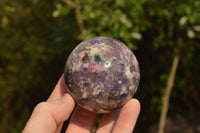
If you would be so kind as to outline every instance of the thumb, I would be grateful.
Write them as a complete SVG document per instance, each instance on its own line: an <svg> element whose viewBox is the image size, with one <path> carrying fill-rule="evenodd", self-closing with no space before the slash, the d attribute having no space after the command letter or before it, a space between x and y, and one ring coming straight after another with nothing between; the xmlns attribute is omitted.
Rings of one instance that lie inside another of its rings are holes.
<svg viewBox="0 0 200 133"><path fill-rule="evenodd" d="M72 98L69 94L65 94L61 99L55 101L47 102L42 102L37 105L34 110L31 116L24 129L23 133L35 132L39 133L43 133L47 132L52 133L56 131L57 127L57 125L63 122L68 119L74 108L75 104L74 100Z"/></svg>
<svg viewBox="0 0 200 133"><path fill-rule="evenodd" d="M57 125L58 124L60 123L63 122L68 119L73 110L75 106L75 103L72 97L67 93L65 95L58 100L49 102L47 102L49 105L48 110L49 108L49 112L54 119Z"/></svg>

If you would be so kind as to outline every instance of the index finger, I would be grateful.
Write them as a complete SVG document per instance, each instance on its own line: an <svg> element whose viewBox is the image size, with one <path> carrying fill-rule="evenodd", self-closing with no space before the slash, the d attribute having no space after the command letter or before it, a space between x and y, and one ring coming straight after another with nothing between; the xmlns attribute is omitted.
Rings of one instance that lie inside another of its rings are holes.
<svg viewBox="0 0 200 133"><path fill-rule="evenodd" d="M64 75L63 73L59 80L57 84L51 94L47 100L47 101L51 101L59 99L67 92L67 91L65 82Z"/></svg>
<svg viewBox="0 0 200 133"><path fill-rule="evenodd" d="M53 101L59 99L66 93L67 93L66 85L65 82L64 75L63 73L59 80L57 84L51 94L47 100L47 102ZM64 124L60 123L62 124L58 125L56 132L56 133L61 131L62 125Z"/></svg>

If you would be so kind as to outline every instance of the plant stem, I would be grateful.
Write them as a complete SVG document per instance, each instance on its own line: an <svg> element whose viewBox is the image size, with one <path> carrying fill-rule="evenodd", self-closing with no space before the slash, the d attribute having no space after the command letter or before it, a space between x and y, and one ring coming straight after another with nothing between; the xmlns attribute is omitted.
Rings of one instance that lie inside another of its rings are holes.
<svg viewBox="0 0 200 133"><path fill-rule="evenodd" d="M163 97L163 105L161 114L160 119L158 133L164 133L165 124L168 110L170 95L174 84L175 76L178 66L179 61L179 57L177 54L174 58L173 63L171 69L171 70L167 83L166 91Z"/></svg>
<svg viewBox="0 0 200 133"><path fill-rule="evenodd" d="M77 5L75 9L75 12L78 25L81 32L84 32L85 30L85 29L82 17L83 17L82 14L81 10L80 1L78 0L76 0L76 5Z"/></svg>

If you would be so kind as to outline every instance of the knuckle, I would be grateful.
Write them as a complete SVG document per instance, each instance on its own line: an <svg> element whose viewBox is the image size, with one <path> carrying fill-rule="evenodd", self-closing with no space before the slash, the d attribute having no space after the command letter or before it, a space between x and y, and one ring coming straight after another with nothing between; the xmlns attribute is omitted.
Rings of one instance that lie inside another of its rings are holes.
<svg viewBox="0 0 200 133"><path fill-rule="evenodd" d="M48 109L48 103L46 102L42 102L38 104L37 104L34 110L35 112L39 113L46 112Z"/></svg>

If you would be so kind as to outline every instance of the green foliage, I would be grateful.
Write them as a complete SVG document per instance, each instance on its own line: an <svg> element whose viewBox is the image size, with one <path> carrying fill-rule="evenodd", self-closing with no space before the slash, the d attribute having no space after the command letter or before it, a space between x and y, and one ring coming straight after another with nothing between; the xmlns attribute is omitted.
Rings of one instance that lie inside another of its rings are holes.
<svg viewBox="0 0 200 133"><path fill-rule="evenodd" d="M2 0L0 3L0 25L1 23L0 32L0 79L0 113L1 117L0 124L0 131L3 132L22 132L21 131L33 108L37 103L46 99L50 93L59 77L64 69L64 65L66 58L66 56L73 47L73 35L72 31L69 27L63 28L61 33L58 29L64 19L58 23L52 16L54 9L55 1L32 1L33 3L26 2L26 0L18 1ZM63 40L57 41L57 38L67 35L70 35ZM71 25L70 25L73 30L77 28ZM71 39L69 42L66 38ZM67 45L66 40L69 44Z"/></svg>
<svg viewBox="0 0 200 133"><path fill-rule="evenodd" d="M0 3L0 102L0 116L2 116L0 122L0 132L20 132L35 105L47 98L64 69L64 66L67 56L80 41L96 36L107 36L116 38L126 43L135 53L139 61L141 72L141 83L135 97L141 101L142 107L142 112L140 116L138 125L136 125L136 132L145 132L152 122L157 122L162 104L161 97L165 91L166 84L172 63L173 57L177 54L180 58L180 62L170 103L169 115L174 115L178 113L183 114L188 117L195 117L199 116L200 104L199 105L200 89L199 75L200 67L200 44L200 7L200 0L194 0L190 1L186 0L169 1L165 0L153 0L100 0L96 1L92 0L66 0L62 2L54 0L46 1L33 0L29 1L23 0L17 0L13 1L7 0L1 0ZM97 124L100 122L99 116Z"/></svg>
<svg viewBox="0 0 200 133"><path fill-rule="evenodd" d="M109 0L108 1L102 0L97 1L91 0L86 0L84 1L74 2L70 1L66 1L67 5L66 9L74 9L80 6L81 8L81 14L77 14L78 19L84 24L84 31L81 32L80 36L79 36L81 40L87 39L96 36L111 36L115 38L117 38L124 41L130 48L135 49L137 48L137 40L141 40L142 36L140 32L145 28L144 24L142 20L143 16L143 12L144 12L142 7L143 1L136 2L128 1L123 1L115 0L117 1ZM58 12L61 10L57 9L57 10L53 12ZM59 14L63 14L63 11L62 13ZM140 18L140 20L137 19Z"/></svg>

